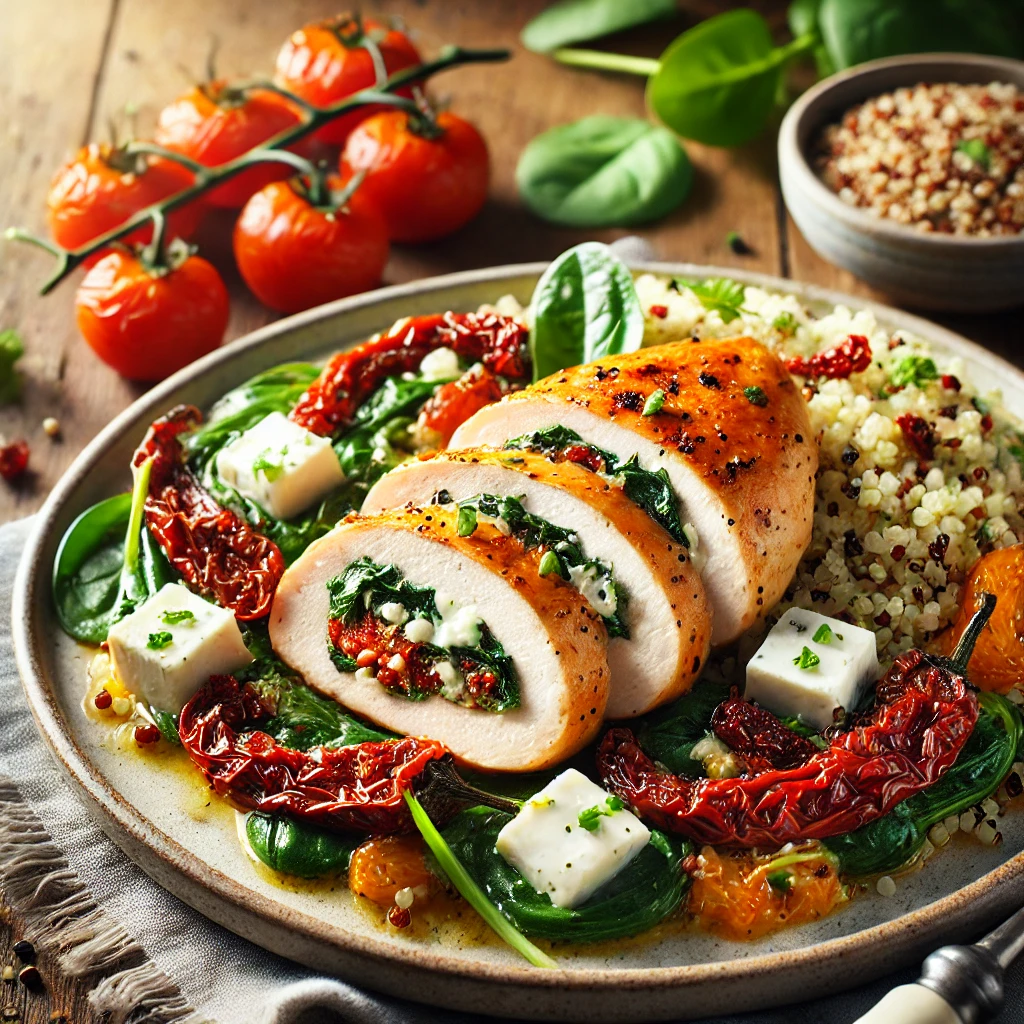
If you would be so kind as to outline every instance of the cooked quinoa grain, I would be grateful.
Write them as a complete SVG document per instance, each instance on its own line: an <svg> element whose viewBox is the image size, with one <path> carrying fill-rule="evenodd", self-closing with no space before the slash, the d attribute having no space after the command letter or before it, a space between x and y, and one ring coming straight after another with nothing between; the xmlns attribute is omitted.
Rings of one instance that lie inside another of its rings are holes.
<svg viewBox="0 0 1024 1024"><path fill-rule="evenodd" d="M1024 229L1024 95L1012 84L973 85L924 83L875 97L847 111L839 123L827 126L819 139L815 163L821 179L847 203L865 209L877 216L925 231L977 236L1014 235Z"/></svg>

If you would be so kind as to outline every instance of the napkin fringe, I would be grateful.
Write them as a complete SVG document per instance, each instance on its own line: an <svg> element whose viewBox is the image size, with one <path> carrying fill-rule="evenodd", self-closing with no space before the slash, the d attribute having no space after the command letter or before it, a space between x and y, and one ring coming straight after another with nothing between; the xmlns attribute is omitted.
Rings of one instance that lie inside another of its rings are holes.
<svg viewBox="0 0 1024 1024"><path fill-rule="evenodd" d="M80 978L101 974L88 994L89 1003L98 1014L106 1014L107 1024L123 1024L130 1015L134 1024L202 1024L173 981L148 956L143 948L122 926L99 907L9 777L0 775L0 885L9 904L25 923L26 936L40 950L55 957L63 973Z"/></svg>

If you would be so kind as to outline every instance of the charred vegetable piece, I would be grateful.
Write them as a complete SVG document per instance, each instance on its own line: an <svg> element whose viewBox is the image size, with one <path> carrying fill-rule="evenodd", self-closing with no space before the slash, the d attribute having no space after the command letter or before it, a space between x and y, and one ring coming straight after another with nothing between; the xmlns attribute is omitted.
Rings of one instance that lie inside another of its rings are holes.
<svg viewBox="0 0 1024 1024"><path fill-rule="evenodd" d="M153 458L149 492L145 508L145 522L175 569L200 593L213 595L221 605L232 610L239 620L255 620L268 614L273 594L286 565L278 547L243 521L235 512L222 507L199 483L185 464L185 453L179 436L197 429L203 418L195 407L180 406L155 422L132 460L136 466Z"/></svg>
<svg viewBox="0 0 1024 1024"><path fill-rule="evenodd" d="M230 795L237 804L267 813L284 812L299 820L335 831L385 834L412 831L412 823L402 795L430 761L444 756L445 748L438 742L410 737L301 751L283 747L262 729L274 712L251 684L243 684L231 676L214 677L182 710L178 732L188 755L221 795Z"/></svg>
<svg viewBox="0 0 1024 1024"><path fill-rule="evenodd" d="M245 834L249 847L260 860L275 871L303 878L315 878L347 872L353 852L361 840L357 837L345 837L284 816L252 812L245 819Z"/></svg>
<svg viewBox="0 0 1024 1024"><path fill-rule="evenodd" d="M645 819L704 843L744 846L780 846L788 842L827 838L851 831L889 813L897 804L937 783L956 760L970 736L978 716L978 701L963 675L975 642L995 606L995 598L989 594L950 660L931 658L918 649L901 654L877 686L876 704L864 722L834 738L829 746L796 768L770 770L741 778L701 780L662 772L640 747L629 729L610 729L599 746L597 765L607 787L617 793Z"/></svg>
<svg viewBox="0 0 1024 1024"><path fill-rule="evenodd" d="M333 358L290 413L294 421L317 434L330 435L351 424L359 407L388 377L416 370L426 354L446 346L468 360L481 363L493 373L511 379L526 380L530 375L526 327L514 318L491 314L447 313L401 319L387 331L349 351L340 353Z"/></svg>
<svg viewBox="0 0 1024 1024"><path fill-rule="evenodd" d="M711 725L713 732L741 757L748 771L762 771L795 767L804 763L821 749L809 739L791 730L772 713L745 700L730 698L719 705L712 716Z"/></svg>

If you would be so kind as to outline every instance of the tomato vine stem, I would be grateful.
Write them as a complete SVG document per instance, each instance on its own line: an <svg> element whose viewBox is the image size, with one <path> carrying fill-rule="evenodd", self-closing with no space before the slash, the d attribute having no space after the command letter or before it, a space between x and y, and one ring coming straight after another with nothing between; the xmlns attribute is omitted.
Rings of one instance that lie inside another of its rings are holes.
<svg viewBox="0 0 1024 1024"><path fill-rule="evenodd" d="M55 246L19 228L9 228L5 233L5 239L28 242L45 249L57 258L57 268L40 290L40 295L48 294L91 255L109 246L147 223L158 225L156 219L194 200L255 164L272 160L289 164L310 178L311 192L317 192L317 182L320 172L311 162L285 150L287 146L311 134L330 122L361 107L381 102L381 94L391 95L407 85L425 80L440 72L467 64L500 62L509 59L510 51L502 49L473 50L448 45L435 59L416 66L401 69L375 88L361 91L329 107L314 107L278 87L261 84L252 87L269 88L295 101L304 113L299 123L233 160L212 168L199 165L185 157L152 143L137 142L131 147L134 152L158 155L190 167L196 179L192 185L140 211L121 224L77 249L69 250Z"/></svg>

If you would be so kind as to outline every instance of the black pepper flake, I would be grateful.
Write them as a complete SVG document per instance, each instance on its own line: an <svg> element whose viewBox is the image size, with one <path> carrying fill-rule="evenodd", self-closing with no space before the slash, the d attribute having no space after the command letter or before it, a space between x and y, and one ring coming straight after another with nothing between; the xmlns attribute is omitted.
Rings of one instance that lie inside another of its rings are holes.
<svg viewBox="0 0 1024 1024"><path fill-rule="evenodd" d="M642 410L644 403L644 398L639 392L633 391L623 391L615 393L612 397L612 404L616 407L638 412Z"/></svg>
<svg viewBox="0 0 1024 1024"><path fill-rule="evenodd" d="M857 449L850 445L847 445L844 449L841 455L841 461L848 466L852 466L857 462L860 457L860 453Z"/></svg>
<svg viewBox="0 0 1024 1024"><path fill-rule="evenodd" d="M719 380L713 375L703 370L698 376L698 382L703 386L710 389L720 389L721 386Z"/></svg>

